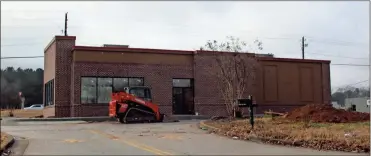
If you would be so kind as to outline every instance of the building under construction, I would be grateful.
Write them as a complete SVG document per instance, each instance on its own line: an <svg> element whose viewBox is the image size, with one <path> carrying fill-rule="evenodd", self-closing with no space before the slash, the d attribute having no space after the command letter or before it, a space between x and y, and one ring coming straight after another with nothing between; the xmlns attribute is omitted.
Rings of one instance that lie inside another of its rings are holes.
<svg viewBox="0 0 371 156"><path fill-rule="evenodd" d="M108 104L111 92L121 86L143 85L152 87L153 102L159 105L162 113L169 114L196 114L209 116L226 114L225 105L213 77L206 75L205 62L213 61L211 56L215 53L196 51L155 49L133 48L126 46L109 45L100 47L84 46L75 45L76 36L56 36L44 50L45 57L44 68L44 104L46 105L45 116L66 117L75 116L108 116ZM257 76L256 92L254 96L258 105L257 114L266 110L281 111L287 111L293 108L310 103L319 103L330 104L330 61L320 60L296 59L265 57L257 57L262 69Z"/></svg>

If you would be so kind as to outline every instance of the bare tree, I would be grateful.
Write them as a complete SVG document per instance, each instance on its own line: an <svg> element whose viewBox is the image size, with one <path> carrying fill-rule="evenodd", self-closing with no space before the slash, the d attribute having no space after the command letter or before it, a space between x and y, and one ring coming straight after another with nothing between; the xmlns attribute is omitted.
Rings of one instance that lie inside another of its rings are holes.
<svg viewBox="0 0 371 156"><path fill-rule="evenodd" d="M241 41L237 38L229 36L226 42L208 41L206 45L200 49L205 50L211 51L218 52L213 55L213 62L208 71L216 79L218 83L218 87L222 95L225 102L227 112L230 117L236 117L236 112L242 112L238 106L237 108L237 99L244 98L249 94L253 94L255 90L255 84L256 76L259 65L254 54L252 53L247 53L247 44Z"/></svg>

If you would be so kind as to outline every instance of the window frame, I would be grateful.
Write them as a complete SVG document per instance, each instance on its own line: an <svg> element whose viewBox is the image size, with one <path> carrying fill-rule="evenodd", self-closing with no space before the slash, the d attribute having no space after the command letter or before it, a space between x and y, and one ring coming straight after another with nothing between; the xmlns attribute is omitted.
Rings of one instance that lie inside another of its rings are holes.
<svg viewBox="0 0 371 156"><path fill-rule="evenodd" d="M128 80L128 87L130 87L130 79L141 79L142 81L142 86L145 86L145 78L143 77L132 77L116 76L110 77L112 76L81 76L80 79L80 86L79 84L80 89L79 98L80 104L87 105L96 104L100 105L105 104L109 104L107 103L98 103L98 79L101 78L111 78L112 82L111 90L112 94L115 89L114 88L114 79L117 78L127 78ZM82 101L81 94L83 90L82 89L82 79L85 78L94 78L96 79L95 90L96 90L95 97L95 103L83 103Z"/></svg>

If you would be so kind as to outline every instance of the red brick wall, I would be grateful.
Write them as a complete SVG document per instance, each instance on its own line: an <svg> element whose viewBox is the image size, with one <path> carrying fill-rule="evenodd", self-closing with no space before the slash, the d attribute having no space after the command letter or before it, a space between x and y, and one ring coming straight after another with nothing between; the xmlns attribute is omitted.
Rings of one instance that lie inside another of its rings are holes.
<svg viewBox="0 0 371 156"><path fill-rule="evenodd" d="M73 37L56 37L56 58L55 83L55 116L58 117L69 117L70 115L70 111L71 103L70 99L71 71L72 55L71 51L73 47L75 44L75 38Z"/></svg>
<svg viewBox="0 0 371 156"><path fill-rule="evenodd" d="M153 101L160 106L160 112L167 114L172 114L172 78L193 78L193 70L192 66L163 65L152 65L134 64L130 64L104 63L106 64L98 63L76 62L72 65L74 66L73 71L73 80L72 80L74 87L72 91L73 96L73 107L71 116L108 116L108 104L80 104L81 87L80 86L81 76L105 76L116 77L144 77L144 82L146 86L150 86L152 90Z"/></svg>
<svg viewBox="0 0 371 156"><path fill-rule="evenodd" d="M209 69L212 67L213 59L211 54L199 53L194 55L194 67L195 75L194 79L195 87L195 111L202 115L227 115L227 114L220 90L219 90L217 81L214 77L210 77Z"/></svg>
<svg viewBox="0 0 371 156"><path fill-rule="evenodd" d="M218 82L215 77L211 77L208 71L213 65L214 60L213 53L198 53L194 55L195 68L194 66L195 76L195 107L196 111L201 115L209 115L207 116L221 115L222 116L227 115L225 104L221 93L218 87ZM269 110L280 112L285 112L289 111L294 108L296 108L303 105L287 105L267 104L259 105L255 110L256 113L261 114ZM245 115L249 114L248 113L248 108L242 108ZM261 78L261 73L258 72L257 79ZM254 88L258 90L260 88Z"/></svg>

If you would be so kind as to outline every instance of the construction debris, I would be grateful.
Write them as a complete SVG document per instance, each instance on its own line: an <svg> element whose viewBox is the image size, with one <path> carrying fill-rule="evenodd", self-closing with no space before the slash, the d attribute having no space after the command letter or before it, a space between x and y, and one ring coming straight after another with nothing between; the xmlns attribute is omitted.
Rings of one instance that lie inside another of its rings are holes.
<svg viewBox="0 0 371 156"><path fill-rule="evenodd" d="M327 104L310 104L293 110L287 114L286 118L289 119L299 121L307 121L318 122L339 123L346 123L355 122L370 121L370 115L369 113L365 113L348 111L341 109L337 109Z"/></svg>

